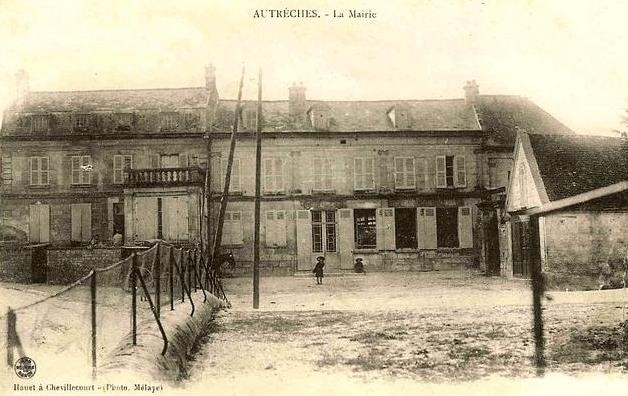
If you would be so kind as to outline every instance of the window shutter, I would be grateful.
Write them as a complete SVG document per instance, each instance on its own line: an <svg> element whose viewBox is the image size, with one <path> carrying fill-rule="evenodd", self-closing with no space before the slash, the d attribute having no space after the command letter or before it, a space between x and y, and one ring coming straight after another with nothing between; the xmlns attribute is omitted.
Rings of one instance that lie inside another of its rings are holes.
<svg viewBox="0 0 628 396"><path fill-rule="evenodd" d="M30 205L29 210L29 242L33 243L34 242L40 242L40 230L41 226L40 221L40 214L39 209L40 205Z"/></svg>
<svg viewBox="0 0 628 396"><path fill-rule="evenodd" d="M311 270L313 265L311 261L312 257L312 237L311 214L309 210L296 210L297 252L297 268L300 270Z"/></svg>
<svg viewBox="0 0 628 396"><path fill-rule="evenodd" d="M466 178L466 171L465 156L455 156L455 162L456 170L455 168L456 182L456 187L466 187L467 183Z"/></svg>
<svg viewBox="0 0 628 396"><path fill-rule="evenodd" d="M47 185L50 184L50 164L49 157L42 157L40 160L40 171L41 169L40 175L41 181L40 179L41 184Z"/></svg>
<svg viewBox="0 0 628 396"><path fill-rule="evenodd" d="M458 207L458 229L460 248L473 248L473 230L472 211L471 207Z"/></svg>
<svg viewBox="0 0 628 396"><path fill-rule="evenodd" d="M188 154L186 153L180 153L179 156L179 167L186 167L190 166L188 159Z"/></svg>
<svg viewBox="0 0 628 396"><path fill-rule="evenodd" d="M446 186L446 165L445 156L437 156L436 159L436 187L439 188L445 188Z"/></svg>
<svg viewBox="0 0 628 396"><path fill-rule="evenodd" d="M353 267L354 232L354 228L353 209L338 209L338 247L337 249L340 253L340 264L342 269L352 269Z"/></svg>
<svg viewBox="0 0 628 396"><path fill-rule="evenodd" d="M417 160L416 167L417 187L420 191L426 189L427 164L425 158L420 158Z"/></svg>
<svg viewBox="0 0 628 396"><path fill-rule="evenodd" d="M394 217L394 208L381 208L377 210L376 226L377 236L376 242L377 242L377 250L395 250Z"/></svg>
<svg viewBox="0 0 628 396"><path fill-rule="evenodd" d="M90 241L92 236L91 227L91 204L82 204L81 213L81 236L83 241Z"/></svg>
<svg viewBox="0 0 628 396"><path fill-rule="evenodd" d="M156 169L160 167L160 158L159 154L152 154L151 157L151 168Z"/></svg>
<svg viewBox="0 0 628 396"><path fill-rule="evenodd" d="M432 207L420 207L417 211L418 245L419 249L437 249L436 211L436 208Z"/></svg>
<svg viewBox="0 0 628 396"><path fill-rule="evenodd" d="M38 184L38 173L33 172L36 168L37 164L36 165L37 159L33 157L29 157L29 171L30 169L28 181L29 180L28 184L32 185L37 184Z"/></svg>
<svg viewBox="0 0 628 396"><path fill-rule="evenodd" d="M81 220L81 208L79 204L71 204L71 241L82 241L81 230L82 223Z"/></svg>
<svg viewBox="0 0 628 396"><path fill-rule="evenodd" d="M280 247L284 247L287 245L286 230L286 212L282 210L275 212L275 219L274 221L275 225L273 231L275 235L275 240L276 246Z"/></svg>

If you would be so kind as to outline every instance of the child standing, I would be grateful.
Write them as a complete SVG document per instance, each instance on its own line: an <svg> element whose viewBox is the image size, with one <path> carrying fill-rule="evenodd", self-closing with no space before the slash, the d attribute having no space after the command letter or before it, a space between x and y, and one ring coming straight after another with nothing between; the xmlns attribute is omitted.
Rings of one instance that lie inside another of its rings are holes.
<svg viewBox="0 0 628 396"><path fill-rule="evenodd" d="M325 265L324 258L323 256L319 256L318 258L317 256L317 262L314 269L313 270L314 275L315 273L317 285L318 284L322 284L323 276L323 269Z"/></svg>

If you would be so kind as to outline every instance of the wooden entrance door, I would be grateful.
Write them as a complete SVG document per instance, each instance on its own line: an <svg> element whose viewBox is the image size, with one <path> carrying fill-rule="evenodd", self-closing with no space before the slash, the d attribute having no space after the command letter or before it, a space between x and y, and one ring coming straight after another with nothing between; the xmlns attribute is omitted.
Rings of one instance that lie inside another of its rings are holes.
<svg viewBox="0 0 628 396"><path fill-rule="evenodd" d="M46 283L47 279L47 252L45 246L33 248L31 260L31 281L34 283Z"/></svg>
<svg viewBox="0 0 628 396"><path fill-rule="evenodd" d="M487 219L484 228L484 233L486 252L487 275L500 275L500 261L499 238L497 215L495 211L491 211L486 214Z"/></svg>
<svg viewBox="0 0 628 396"><path fill-rule="evenodd" d="M513 276L525 278L530 278L530 255L532 247L531 244L531 238L530 225L529 221L515 220L512 224L512 249L513 271Z"/></svg>

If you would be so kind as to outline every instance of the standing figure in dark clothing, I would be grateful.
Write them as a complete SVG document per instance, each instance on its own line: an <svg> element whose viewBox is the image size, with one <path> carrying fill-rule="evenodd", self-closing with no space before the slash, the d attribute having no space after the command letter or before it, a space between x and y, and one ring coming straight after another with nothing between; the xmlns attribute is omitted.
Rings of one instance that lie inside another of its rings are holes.
<svg viewBox="0 0 628 396"><path fill-rule="evenodd" d="M313 270L313 272L315 275L317 284L322 284L323 276L323 271L325 264L324 260L325 260L323 256L319 256L318 258L317 256L317 262Z"/></svg>
<svg viewBox="0 0 628 396"><path fill-rule="evenodd" d="M362 258L357 258L355 263L354 265L354 269L355 273L365 273L364 267L363 260Z"/></svg>

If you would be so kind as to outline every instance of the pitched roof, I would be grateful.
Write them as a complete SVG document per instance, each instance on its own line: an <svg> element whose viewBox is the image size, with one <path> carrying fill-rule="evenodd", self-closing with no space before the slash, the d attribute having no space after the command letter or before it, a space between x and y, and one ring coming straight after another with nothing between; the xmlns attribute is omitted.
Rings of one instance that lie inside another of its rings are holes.
<svg viewBox="0 0 628 396"><path fill-rule="evenodd" d="M143 89L120 90L70 91L38 92L29 92L19 110L23 112L60 111L78 111L88 112L98 110L160 109L194 108L207 106L207 90L203 87L187 88Z"/></svg>
<svg viewBox="0 0 628 396"><path fill-rule="evenodd" d="M307 100L306 109L328 109L329 127L326 131L333 132L392 131L397 131L386 113L396 106L401 106L409 111L409 126L403 130L432 131L481 130L474 111L472 107L465 104L463 99L454 99L450 100L414 100L392 101L319 101ZM263 106L265 132L310 132L315 130L305 116L299 117L291 117L289 110L289 101L264 101ZM236 102L232 100L221 100L217 112L216 122L214 126L215 130L229 131L232 127Z"/></svg>
<svg viewBox="0 0 628 396"><path fill-rule="evenodd" d="M488 132L488 143L498 145L513 146L516 139L517 131L539 134L575 134L572 130L528 99L520 96L498 95L480 95L475 106L480 123L484 131Z"/></svg>
<svg viewBox="0 0 628 396"><path fill-rule="evenodd" d="M549 135L529 134L529 139L538 167L541 178L550 201L554 201L628 180L628 139L622 138L584 135Z"/></svg>

